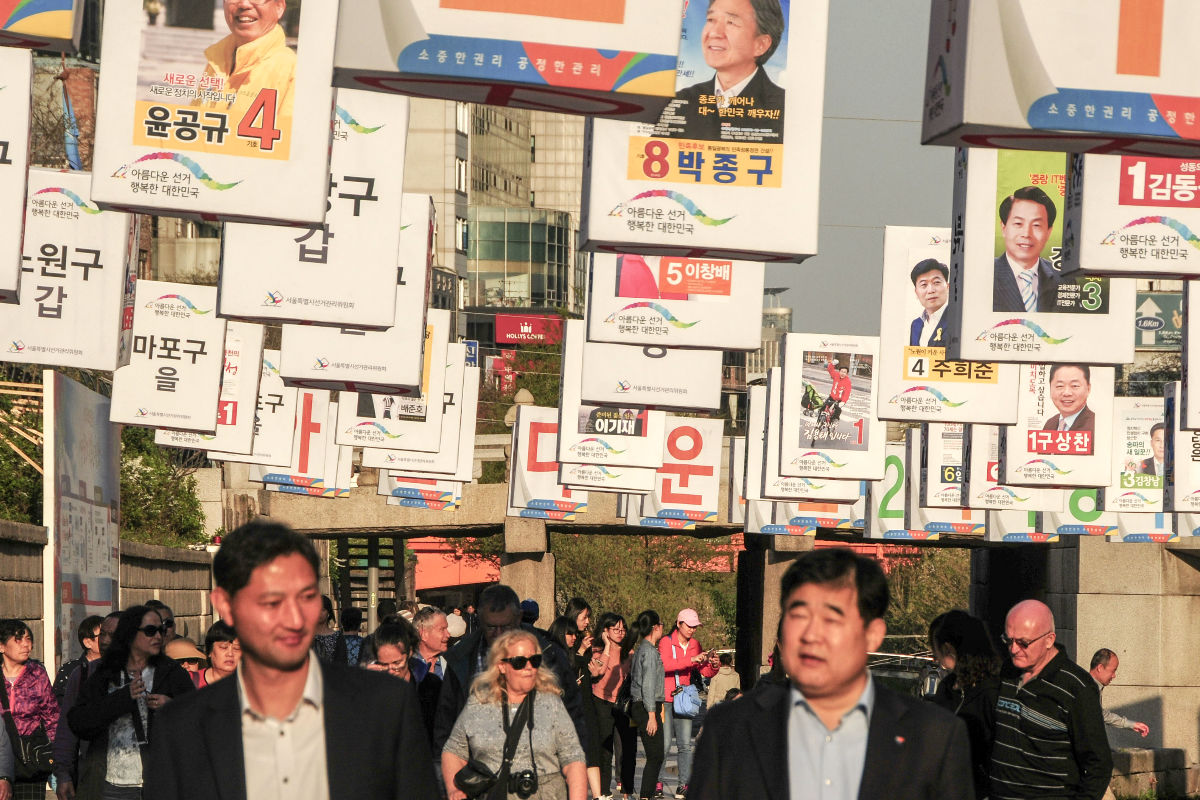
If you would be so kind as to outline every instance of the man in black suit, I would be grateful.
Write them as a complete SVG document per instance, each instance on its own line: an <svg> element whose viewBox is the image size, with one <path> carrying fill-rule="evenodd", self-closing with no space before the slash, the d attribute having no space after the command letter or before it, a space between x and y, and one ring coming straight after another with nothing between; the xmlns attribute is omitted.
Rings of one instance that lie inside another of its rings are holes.
<svg viewBox="0 0 1200 800"><path fill-rule="evenodd" d="M715 70L715 77L680 90L660 121L660 134L702 140L782 143L785 91L768 78L764 66L778 48L785 28L785 21L779 0L710 0L706 22L701 35L701 47L706 64ZM682 130L671 125L682 115Z"/></svg>
<svg viewBox="0 0 1200 800"><path fill-rule="evenodd" d="M159 800L256 800L268 797L327 797L331 800L393 800L438 797L431 757L412 684L382 673L319 662L310 649L322 602L318 587L319 559L308 538L276 523L251 522L227 536L213 561L215 609L236 631L244 655L234 676L168 704L159 713L145 768L144 797Z"/></svg>
<svg viewBox="0 0 1200 800"><path fill-rule="evenodd" d="M1152 456L1141 461L1137 470L1138 474L1153 476L1164 476L1165 444L1165 424L1160 422L1152 426L1150 433Z"/></svg>
<svg viewBox="0 0 1200 800"><path fill-rule="evenodd" d="M886 579L877 563L841 547L810 552L797 560L782 576L778 655L788 679L787 684L763 682L741 698L712 707L697 744L689 800L798 800L818 795L818 787L840 798L903 800L971 800L975 796L965 723L933 704L895 693L874 682L867 668L867 653L880 647L887 629L883 617L890 599Z"/></svg>
<svg viewBox="0 0 1200 800"><path fill-rule="evenodd" d="M993 312L1023 313L1031 311L1056 312L1057 291L1060 275L1050 262L1041 255L1051 235L1057 212L1053 201L1043 190L1035 186L1026 186L1016 191L1002 201L998 209L1006 251L994 260Z"/></svg>
<svg viewBox="0 0 1200 800"><path fill-rule="evenodd" d="M1051 366L1049 378L1051 399L1059 413L1050 418L1043 426L1043 430L1086 431L1095 431L1095 416L1093 411L1086 406L1090 391L1090 367L1086 365L1068 364L1055 364Z"/></svg>
<svg viewBox="0 0 1200 800"><path fill-rule="evenodd" d="M934 258L923 260L914 266L910 274L917 300L923 306L923 313L911 321L909 342L910 346L946 347L953 328L949 327L954 321L953 308L949 301L948 267Z"/></svg>

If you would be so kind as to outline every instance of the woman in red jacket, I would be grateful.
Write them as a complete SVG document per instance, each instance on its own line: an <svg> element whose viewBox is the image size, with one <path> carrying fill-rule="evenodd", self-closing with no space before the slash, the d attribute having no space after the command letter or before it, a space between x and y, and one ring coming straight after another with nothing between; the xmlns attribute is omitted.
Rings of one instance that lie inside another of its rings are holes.
<svg viewBox="0 0 1200 800"><path fill-rule="evenodd" d="M677 743L678 785L674 797L685 798L691 773L693 748L692 733L692 719L674 716L671 699L680 688L691 684L693 669L698 669L706 677L713 677L718 670L710 664L710 659L694 636L695 630L702 625L697 613L693 608L685 608L678 613L675 630L659 641L658 646L665 670L665 689L664 754L669 752L672 739Z"/></svg>

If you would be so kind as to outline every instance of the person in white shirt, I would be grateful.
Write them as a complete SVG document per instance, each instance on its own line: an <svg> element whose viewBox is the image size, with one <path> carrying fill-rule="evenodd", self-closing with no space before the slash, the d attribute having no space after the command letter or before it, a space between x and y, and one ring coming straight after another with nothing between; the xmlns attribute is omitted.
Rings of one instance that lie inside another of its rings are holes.
<svg viewBox="0 0 1200 800"><path fill-rule="evenodd" d="M909 342L910 346L946 347L951 331L948 325L950 321L949 286L949 268L935 259L930 258L921 261L913 267L910 275L914 288L914 293L924 311L911 322Z"/></svg>
<svg viewBox="0 0 1200 800"><path fill-rule="evenodd" d="M1090 674L1097 683L1098 689L1103 697L1103 690L1114 680L1119 664L1119 658L1112 650L1105 648L1100 648L1093 656L1091 663ZM1105 724L1112 727L1129 729L1134 731L1144 738L1149 734L1149 727L1146 723L1132 721L1104 707L1102 702L1102 711Z"/></svg>
<svg viewBox="0 0 1200 800"><path fill-rule="evenodd" d="M1037 186L1024 186L1002 201L998 209L1005 251L995 258L992 310L997 313L1057 312L1057 292L1060 274L1042 254L1051 237L1057 214L1056 206L1047 193Z"/></svg>

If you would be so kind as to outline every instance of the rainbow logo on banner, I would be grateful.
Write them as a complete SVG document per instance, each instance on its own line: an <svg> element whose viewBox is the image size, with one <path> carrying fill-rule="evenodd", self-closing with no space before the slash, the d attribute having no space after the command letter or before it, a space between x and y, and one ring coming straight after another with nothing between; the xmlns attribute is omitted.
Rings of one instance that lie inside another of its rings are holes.
<svg viewBox="0 0 1200 800"><path fill-rule="evenodd" d="M966 403L968 401L953 402L940 391L933 387L923 385L910 387L902 392L892 397L889 404L897 404L901 396L909 393L923 391L928 393L938 400L942 405L952 408L956 408Z"/></svg>
<svg viewBox="0 0 1200 800"><path fill-rule="evenodd" d="M1200 237L1182 222L1170 217L1158 215L1137 218L1127 223L1120 229L1109 234L1100 244L1105 245L1115 245L1120 232L1133 227L1149 224L1160 224L1168 227L1175 231L1194 248L1200 249Z"/></svg>
<svg viewBox="0 0 1200 800"><path fill-rule="evenodd" d="M207 310L203 310L199 308L186 297L178 294L166 294L148 302L145 307L150 308L153 304L163 300L177 300L197 315L203 315L211 313L211 309Z"/></svg>
<svg viewBox="0 0 1200 800"><path fill-rule="evenodd" d="M84 200L78 195L70 190L62 187L49 187L35 192L35 196L50 193L58 193L67 197L81 210L88 214L94 215L102 213L102 210Z"/></svg>
<svg viewBox="0 0 1200 800"><path fill-rule="evenodd" d="M723 225L732 220L733 216L723 219L717 219L707 215L689 198L682 193L671 190L657 189L641 192L624 203L619 204L610 212L610 216L620 217L626 205L641 199L661 197L668 199L678 204L693 217L705 225L715 227Z"/></svg>
<svg viewBox="0 0 1200 800"><path fill-rule="evenodd" d="M605 320L606 323L611 323L616 321L617 315L623 312L636 309L647 308L656 312L676 328L686 329L698 324L699 321L687 323L681 321L674 316L670 310L656 303L648 301L640 301L628 305L621 309L610 314Z"/></svg>
<svg viewBox="0 0 1200 800"><path fill-rule="evenodd" d="M1005 494L1016 502L1026 502L1030 497L1020 497L1013 491L1006 487L998 486L994 486L980 493L979 497L983 497L991 493L999 492Z"/></svg>
<svg viewBox="0 0 1200 800"><path fill-rule="evenodd" d="M1119 500L1123 498L1127 498L1131 497L1139 501L1144 504L1149 505L1153 502L1139 492L1133 491L1129 491L1120 495L1115 499Z"/></svg>
<svg viewBox="0 0 1200 800"><path fill-rule="evenodd" d="M835 468L840 468L845 466L845 464L834 462L831 457L824 453L819 451L809 451L794 459L791 463L794 465L799 464L803 459L814 456L819 457Z"/></svg>
<svg viewBox="0 0 1200 800"><path fill-rule="evenodd" d="M194 160L181 154L168 151L158 151L140 157L129 165L123 166L114 172L112 178L126 178L129 167L145 161L164 160L172 160L187 168L200 182L208 188L218 191L224 191L239 185L242 181L237 181L230 183L221 183L213 178Z"/></svg>
<svg viewBox="0 0 1200 800"><path fill-rule="evenodd" d="M1034 459L1021 466L1016 470L1019 472L1033 466L1042 465L1048 466L1054 473L1061 475L1069 474L1073 470L1064 470L1059 468L1052 462L1046 459Z"/></svg>
<svg viewBox="0 0 1200 800"><path fill-rule="evenodd" d="M627 451L616 449L604 440L597 437L590 437L570 446L569 450L576 450L586 444L595 443L601 446L610 453L614 455L620 455Z"/></svg>
<svg viewBox="0 0 1200 800"><path fill-rule="evenodd" d="M977 336L977 341L984 341L991 332L999 328L1012 325L1020 325L1027 328L1048 344L1055 345L1061 344L1069 340L1072 337L1060 338L1054 338L1036 323L1027 319L1019 318L1014 318L1000 322L985 330Z"/></svg>
<svg viewBox="0 0 1200 800"><path fill-rule="evenodd" d="M391 434L388 429L376 422L372 421L365 421L360 423L347 429L346 433L352 433L356 428L373 427L379 430L385 436L390 439L400 438L403 434Z"/></svg>
<svg viewBox="0 0 1200 800"><path fill-rule="evenodd" d="M365 127L361 124L345 109L340 106L335 106L335 115L346 125L356 132L364 135L371 134L386 126Z"/></svg>

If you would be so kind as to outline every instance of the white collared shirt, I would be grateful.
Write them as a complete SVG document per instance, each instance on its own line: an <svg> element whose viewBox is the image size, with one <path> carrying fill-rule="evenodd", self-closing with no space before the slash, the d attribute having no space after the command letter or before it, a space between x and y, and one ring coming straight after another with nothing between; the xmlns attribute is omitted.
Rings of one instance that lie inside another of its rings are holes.
<svg viewBox="0 0 1200 800"><path fill-rule="evenodd" d="M726 98L725 100L718 99L718 106L725 107L728 103L727 98L737 97L744 91L749 82L758 74L758 67L751 74L744 79L728 89L722 87L719 76L714 76L714 94L719 98Z"/></svg>
<svg viewBox="0 0 1200 800"><path fill-rule="evenodd" d="M256 800L329 800L329 793L323 709L323 681L319 662L315 654L310 652L305 686L299 703L286 719L280 720L264 716L251 708L246 694L241 667L236 672L242 723L242 737L246 784L246 797Z"/></svg>
<svg viewBox="0 0 1200 800"><path fill-rule="evenodd" d="M931 343L931 339L940 324L948 303L944 303L941 307L930 316L927 317L926 312L923 311L921 317L923 326L918 339L918 343L923 346L928 346L940 344L944 346L946 342Z"/></svg>
<svg viewBox="0 0 1200 800"><path fill-rule="evenodd" d="M1075 421L1082 412L1083 408L1080 409L1080 410L1069 416L1064 417L1060 414L1060 430L1072 430Z"/></svg>
<svg viewBox="0 0 1200 800"><path fill-rule="evenodd" d="M789 690L791 708L788 719L787 740L788 744L787 767L791 798L809 798L813 800L854 800L858 797L865 761L870 721L875 699L873 680L869 675L863 690L855 705L844 714L835 729L829 730L812 709L800 691L793 684Z"/></svg>

